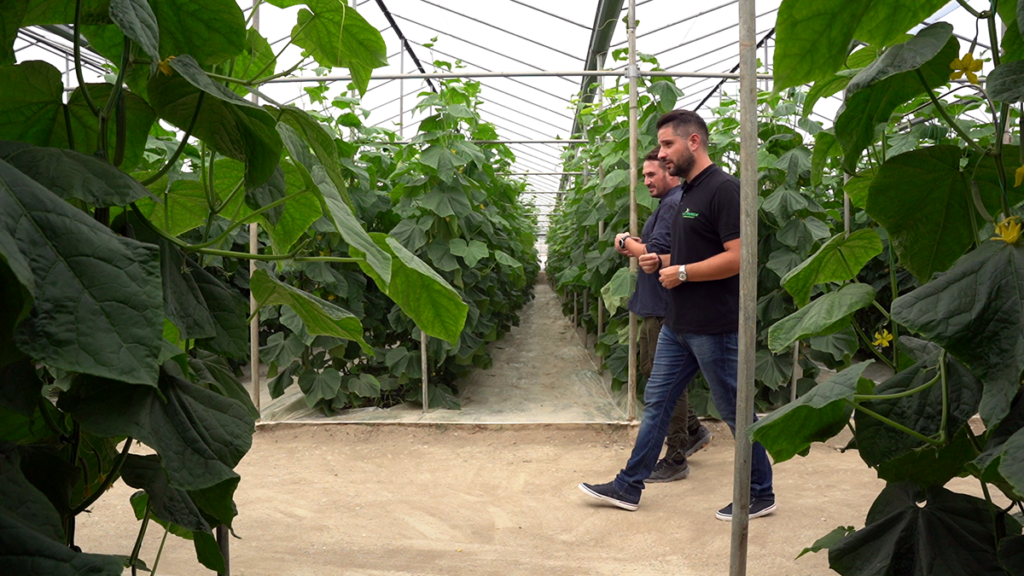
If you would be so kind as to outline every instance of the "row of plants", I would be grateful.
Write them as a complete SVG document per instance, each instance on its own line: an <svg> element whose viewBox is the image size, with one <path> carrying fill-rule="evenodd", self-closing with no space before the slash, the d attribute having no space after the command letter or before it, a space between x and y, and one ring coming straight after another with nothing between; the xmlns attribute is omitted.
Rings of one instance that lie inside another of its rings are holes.
<svg viewBox="0 0 1024 576"><path fill-rule="evenodd" d="M311 404L331 408L400 402L411 379L419 379L418 337L428 335L438 405L455 405L451 381L470 367L488 365L483 342L498 338L515 320L536 271L531 211L517 200L521 187L500 177L512 158L507 148L474 146L469 139L495 137L475 112L478 86L450 84L423 103L433 111L413 144L378 146L396 137L360 126L358 100L343 99L335 117L276 104L262 96L262 84L312 65L350 70L352 91L365 92L372 70L387 64L382 36L352 8L336 0L267 0L275 8L301 6L289 42L275 52L233 0L11 0L0 8L0 255L0 563L15 574L118 574L149 569L140 556L142 541L154 522L170 533L193 541L199 563L213 571L225 569L214 530L232 527L239 476L234 469L250 448L257 413L239 377L249 358L249 294L258 302L263 355L273 361L278 392L297 380ZM140 522L139 537L119 554L89 554L76 546L76 521L119 479L138 490L130 500ZM66 94L61 72L44 61L17 61L13 46L21 27L70 24L76 53L73 72L79 83ZM87 48L106 58L110 72L102 83L87 83L79 53ZM286 69L277 60L288 44L302 47L306 60ZM249 254L247 227L259 223L259 254ZM342 137L348 127L376 143L371 148Z"/></svg>
<svg viewBox="0 0 1024 576"><path fill-rule="evenodd" d="M1003 0L980 12L966 5L990 43L991 74L979 80L983 57L975 58L977 38L963 49L947 23L932 24L909 36L907 32L945 2L848 4L785 0L779 11L775 60L775 92L759 94L759 233L757 393L758 409L779 408L750 430L778 462L808 453L812 442L828 440L849 426L855 437L848 445L887 482L860 529L840 526L804 552L828 549L830 565L839 574L1021 574L1024 566L1022 447L1024 443L1024 395L1022 388L1024 306L1020 243L1022 188L1020 103L1024 98L1024 40L1017 2ZM578 181L559 213L550 270L563 293L601 290L610 309L622 307L634 283L609 245L615 233L626 228L626 177L606 169L604 185ZM602 124L616 127L579 152L580 166L625 169L627 150L620 144L625 112L614 90L608 108L592 109ZM739 175L736 103L725 97L709 123L714 160ZM620 383L624 378L625 314L617 313L603 341L606 364ZM831 127L808 120L816 102L841 92L845 102ZM781 386L791 378L793 346L798 346L804 377L798 384L799 401L786 404ZM974 477L984 498L952 491L945 485L955 477ZM876 382L863 376L870 363L884 364L892 375ZM844 191L853 204L846 234L841 211ZM839 371L834 377L815 385L816 371L825 366ZM653 137L642 111L640 149ZM606 236L581 228L606 220ZM980 414L983 429L971 428L970 418Z"/></svg>
<svg viewBox="0 0 1024 576"><path fill-rule="evenodd" d="M437 272L454 289L468 308L465 326L438 339L427 340L429 407L460 408L455 382L475 368L486 369L492 366L487 344L504 336L518 321L518 310L532 298L532 287L540 270L535 247L536 212L519 198L526 186L501 175L510 171L514 156L505 144L474 144L499 139L493 125L480 120L480 83L456 79L441 82L437 93L425 92L413 110L422 115L417 133L408 144L397 144L394 132L365 127L358 101L343 96L333 100L330 107L339 113L322 119L339 129L353 131L353 143L338 142L342 169L357 215L373 236L385 232ZM363 274L329 262L297 262L282 268L288 282L361 315L371 354L350 343L312 335L287 308L266 310L261 335L262 355L271 368L270 391L278 397L296 378L310 406L329 412L353 407L376 406L387 407L403 401L421 402L421 350L417 325ZM318 230L315 223L309 246L325 256L344 251L343 239L329 230ZM460 311L437 306L432 312L439 316L456 316ZM434 61L435 69L450 70L453 63ZM437 301L430 292L412 295L427 301Z"/></svg>

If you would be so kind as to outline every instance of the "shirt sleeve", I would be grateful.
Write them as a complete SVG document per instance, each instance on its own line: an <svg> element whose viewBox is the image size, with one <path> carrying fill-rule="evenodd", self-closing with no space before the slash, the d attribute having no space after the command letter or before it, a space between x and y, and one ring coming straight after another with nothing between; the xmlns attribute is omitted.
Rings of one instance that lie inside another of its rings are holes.
<svg viewBox="0 0 1024 576"><path fill-rule="evenodd" d="M673 199L659 205L657 219L649 238L645 238L646 248L649 253L664 254L670 253L671 249L671 237L672 219L677 211L678 205L677 195Z"/></svg>
<svg viewBox="0 0 1024 576"><path fill-rule="evenodd" d="M740 192L738 182L732 179L728 179L719 186L712 202L715 218L715 224L722 244L740 238Z"/></svg>

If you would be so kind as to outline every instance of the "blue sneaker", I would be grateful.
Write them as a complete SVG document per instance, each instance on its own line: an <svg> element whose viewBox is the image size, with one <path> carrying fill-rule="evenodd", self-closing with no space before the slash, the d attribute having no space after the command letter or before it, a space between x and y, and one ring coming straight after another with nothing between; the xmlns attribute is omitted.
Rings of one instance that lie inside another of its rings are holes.
<svg viewBox="0 0 1024 576"><path fill-rule="evenodd" d="M579 488L586 494L593 497L606 502L623 509L631 511L637 510L639 505L640 497L632 497L622 492L615 488L612 482L604 484L594 485L583 483L579 484Z"/></svg>
<svg viewBox="0 0 1024 576"><path fill-rule="evenodd" d="M749 518L752 519L761 517L770 514L776 509L776 505L774 497L769 498L752 498L750 505ZM732 521L732 503L731 503L716 513L716 518L723 521Z"/></svg>

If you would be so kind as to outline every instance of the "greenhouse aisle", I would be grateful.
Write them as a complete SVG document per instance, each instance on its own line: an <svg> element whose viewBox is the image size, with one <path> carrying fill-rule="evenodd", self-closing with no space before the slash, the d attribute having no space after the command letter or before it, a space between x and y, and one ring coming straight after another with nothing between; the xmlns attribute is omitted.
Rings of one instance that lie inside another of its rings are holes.
<svg viewBox="0 0 1024 576"><path fill-rule="evenodd" d="M570 321L562 315L557 296L541 276L535 288L536 298L522 309L520 326L513 328L504 339L492 344L493 367L488 370L477 370L467 379L459 383L462 410L432 409L424 414L419 405L403 405L384 410L376 409L349 411L328 417L308 408L298 386L293 386L279 399L271 400L265 391L262 402L264 423L281 422L383 423L388 422L416 423L518 424L613 423L625 421L624 399L613 397L607 375L598 374L596 361L576 334Z"/></svg>

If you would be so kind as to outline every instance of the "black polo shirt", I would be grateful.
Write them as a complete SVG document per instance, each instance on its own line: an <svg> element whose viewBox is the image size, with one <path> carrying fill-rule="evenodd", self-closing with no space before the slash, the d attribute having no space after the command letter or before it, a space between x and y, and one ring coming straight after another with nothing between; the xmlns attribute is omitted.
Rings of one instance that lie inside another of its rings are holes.
<svg viewBox="0 0 1024 576"><path fill-rule="evenodd" d="M740 238L740 185L736 178L724 172L716 165L712 164L683 186L678 208L672 222L671 239L671 265L698 263L725 251L722 244ZM670 305L666 323L676 333L715 334L734 332L738 330L739 274L722 280L683 283L670 291Z"/></svg>

